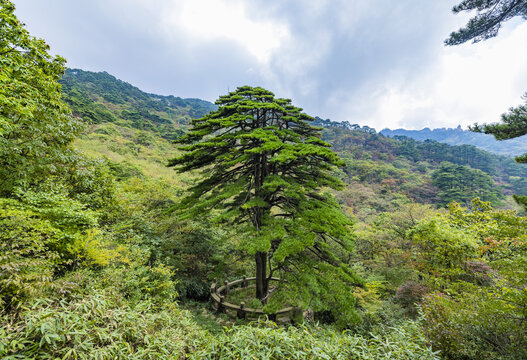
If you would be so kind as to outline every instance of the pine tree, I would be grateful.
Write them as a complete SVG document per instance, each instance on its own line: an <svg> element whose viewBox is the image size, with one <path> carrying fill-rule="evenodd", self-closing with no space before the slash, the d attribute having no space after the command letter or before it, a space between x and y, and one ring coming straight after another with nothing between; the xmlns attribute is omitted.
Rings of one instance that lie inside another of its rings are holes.
<svg viewBox="0 0 527 360"><path fill-rule="evenodd" d="M460 13L464 11L471 11L476 10L478 14L471 18L465 27L451 33L449 38L445 40L445 45L458 45L466 42L470 40L477 42L491 38L496 36L503 23L517 16L527 18L527 1L523 0L464 0L452 9L454 13Z"/></svg>
<svg viewBox="0 0 527 360"><path fill-rule="evenodd" d="M285 299L294 303L328 308L329 303L348 314L348 322L356 320L350 286L361 282L337 254L347 254L352 251L351 224L331 195L320 190L342 188L342 182L330 174L333 167L344 164L320 137L320 129L308 125L313 119L291 104L291 100L276 98L270 91L257 87L243 86L217 100L218 109L201 118L192 121L192 128L179 142L186 145L181 148L185 153L170 161L169 166L175 166L179 172L201 169L202 179L189 189L190 193L182 202L180 207L187 218L220 209L216 219L235 225L246 239L242 247L254 256L256 267L256 297L266 303L269 293L269 279L279 273L282 281L272 299Z"/></svg>
<svg viewBox="0 0 527 360"><path fill-rule="evenodd" d="M480 170L461 165L457 165L444 161L440 165L431 175L433 184L439 189L438 196L443 207L454 201L468 204L472 199L477 197L484 201L490 201L494 203L498 203L504 197L496 187L492 177Z"/></svg>
<svg viewBox="0 0 527 360"><path fill-rule="evenodd" d="M525 99L526 103L518 106L514 108L510 108L508 113L502 114L502 123L490 124L485 124L481 126L475 124L471 129L478 132L483 132L487 134L492 134L498 140L504 140L518 137L527 134L527 93L522 97ZM513 196L516 202L521 205L527 210L527 196L514 194ZM519 156L515 157L515 161L521 163L527 163L527 153Z"/></svg>
<svg viewBox="0 0 527 360"><path fill-rule="evenodd" d="M501 116L502 122L493 124L486 124L480 125L476 124L470 128L472 131L495 135L493 136L498 140L504 140L519 137L527 134L527 94L526 92L523 97L526 101L526 103L518 106L514 108L510 108L509 111ZM527 163L527 154L524 154L515 158L516 162L523 163Z"/></svg>

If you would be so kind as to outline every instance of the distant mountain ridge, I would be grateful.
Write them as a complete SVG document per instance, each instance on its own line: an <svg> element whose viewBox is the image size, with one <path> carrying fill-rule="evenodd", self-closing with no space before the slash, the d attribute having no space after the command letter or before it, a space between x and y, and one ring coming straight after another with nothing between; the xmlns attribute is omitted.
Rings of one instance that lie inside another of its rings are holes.
<svg viewBox="0 0 527 360"><path fill-rule="evenodd" d="M459 125L456 129L448 128L441 128L433 129L425 128L421 130L409 130L401 129L391 130L387 128L379 132L385 136L392 137L405 136L420 141L429 140L433 140L451 145L473 145L481 149L500 155L517 156L527 152L527 135L514 139L503 141L498 141L491 135L476 133L464 130Z"/></svg>
<svg viewBox="0 0 527 360"><path fill-rule="evenodd" d="M406 136L391 138L379 133L371 127L315 117L312 124L323 128L322 139L328 142L347 164L342 169L342 175L347 185L349 206L365 216L373 209L387 211L386 204L403 199L411 199L418 202L443 205L453 200L465 203L476 196L499 205L504 199L503 195L527 194L527 168L517 163L510 157L491 154L472 145L453 146L433 140L419 141ZM177 152L177 147L172 141L184 134L191 119L201 117L217 107L213 104L202 100L149 94L105 72L96 73L77 69L68 69L61 81L63 96L75 116L81 117L89 126L85 135L77 140L76 146L84 152L98 158L105 158L111 171L117 179L122 180L131 177L160 177L172 184L180 184L187 181L165 166L167 157ZM461 185L452 181L460 178ZM455 132L464 133L460 128Z"/></svg>

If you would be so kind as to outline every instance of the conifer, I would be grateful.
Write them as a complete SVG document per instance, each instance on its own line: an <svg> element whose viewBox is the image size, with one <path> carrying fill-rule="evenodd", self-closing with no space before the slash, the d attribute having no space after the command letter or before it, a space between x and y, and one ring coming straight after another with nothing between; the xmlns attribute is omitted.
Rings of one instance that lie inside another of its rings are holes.
<svg viewBox="0 0 527 360"><path fill-rule="evenodd" d="M264 303L268 300L270 278L279 275L282 280L271 298L276 300L322 308L333 306L334 310L347 314L348 323L358 319L353 309L352 285L362 283L342 258L352 250L351 221L342 212L339 206L330 194L321 190L342 189L343 183L331 173L334 167L344 164L321 138L320 129L309 124L313 119L291 104L291 100L276 98L272 92L259 87L242 86L217 100L218 109L199 119L193 120L190 131L179 140L183 154L171 160L169 164L181 172L201 170L201 180L191 187L179 207L184 217L189 218L219 209L215 218L236 226L245 239L242 248L254 256L256 267L256 297ZM269 303L268 308L280 305Z"/></svg>

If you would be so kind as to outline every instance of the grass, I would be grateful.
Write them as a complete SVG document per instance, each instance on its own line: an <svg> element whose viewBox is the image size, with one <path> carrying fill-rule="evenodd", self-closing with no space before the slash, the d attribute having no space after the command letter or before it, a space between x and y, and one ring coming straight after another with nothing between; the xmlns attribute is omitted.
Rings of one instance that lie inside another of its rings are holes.
<svg viewBox="0 0 527 360"><path fill-rule="evenodd" d="M131 128L121 127L114 124L93 125L86 134L76 140L74 144L76 148L81 149L84 154L96 159L105 158L117 163L126 162L130 163L138 167L145 177L163 181L175 187L184 188L188 186L192 181L192 176L187 174L179 174L172 168L167 167L168 160L178 155L177 146L167 140L144 131ZM146 137L148 140L146 144L140 140Z"/></svg>

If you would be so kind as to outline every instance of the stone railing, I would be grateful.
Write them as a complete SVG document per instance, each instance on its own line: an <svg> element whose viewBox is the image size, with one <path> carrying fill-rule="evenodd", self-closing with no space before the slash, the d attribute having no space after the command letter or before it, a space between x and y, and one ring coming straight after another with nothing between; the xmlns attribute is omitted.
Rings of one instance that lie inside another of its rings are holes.
<svg viewBox="0 0 527 360"><path fill-rule="evenodd" d="M241 319L244 319L248 317L257 317L267 315L270 320L275 321L281 317L287 317L292 322L298 321L298 320L302 315L302 311L296 307L288 307L281 309L274 313L270 314L265 313L262 309L248 308L244 302L242 302L238 305L233 304L226 301L226 297L231 291L235 291L240 288L254 287L256 285L249 285L250 282L255 282L256 278L254 277L248 278L244 276L243 278L229 282L225 280L223 285L218 287L218 285L216 281L211 285L210 294L213 305L218 312L225 313L229 310L235 312L237 317ZM280 278L271 278L272 281L280 281Z"/></svg>

